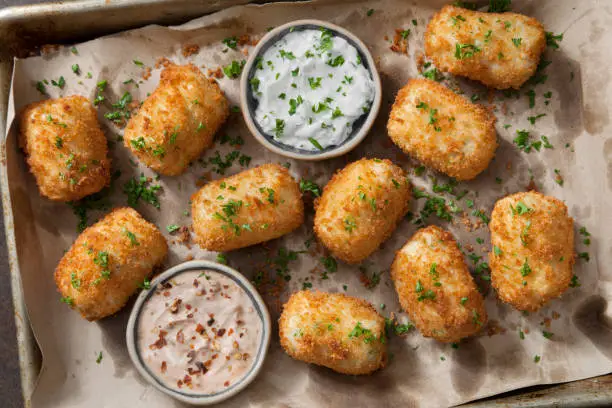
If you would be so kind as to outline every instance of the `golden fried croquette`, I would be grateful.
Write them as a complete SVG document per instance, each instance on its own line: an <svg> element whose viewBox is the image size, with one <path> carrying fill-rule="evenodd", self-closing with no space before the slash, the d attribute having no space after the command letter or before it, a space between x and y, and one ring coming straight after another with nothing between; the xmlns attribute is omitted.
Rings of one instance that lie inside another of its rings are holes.
<svg viewBox="0 0 612 408"><path fill-rule="evenodd" d="M362 159L348 165L334 175L324 189L322 195L315 204L316 208L314 223L314 230L321 243L330 250L333 255L346 263L353 264L361 262L376 250L392 233L400 219L407 213L411 189L404 170L388 160L370 159Z"/></svg>
<svg viewBox="0 0 612 408"><path fill-rule="evenodd" d="M55 271L55 281L63 300L80 313L86 320L93 321L112 315L120 310L157 265L163 261L168 251L166 240L156 226L146 221L133 208L117 208L82 233L63 257Z"/></svg>
<svg viewBox="0 0 612 408"><path fill-rule="evenodd" d="M41 195L56 201L75 201L99 191L110 183L110 161L107 156L107 141L99 125L96 111L86 97L76 95L55 99L51 99L30 104L22 112L20 119L20 145L27 157L27 161L38 185Z"/></svg>
<svg viewBox="0 0 612 408"><path fill-rule="evenodd" d="M131 118L125 129L124 143L143 163L162 175L177 175L183 173L191 161L197 158L213 144L214 135L225 121L229 113L228 101L216 82L211 82L192 64L182 66L170 65L162 71L158 88L145 100L137 115Z"/></svg>
<svg viewBox="0 0 612 408"><path fill-rule="evenodd" d="M493 210L489 226L491 233L491 241L493 248L489 256L492 284L501 299L522 311L536 311L551 299L560 296L568 287L573 276L574 246L573 219L569 217L566 205L556 198L543 195L537 192L520 192L498 200Z"/></svg>
<svg viewBox="0 0 612 408"><path fill-rule="evenodd" d="M275 164L267 164L209 183L192 196L192 206L193 228L201 248L213 251L227 251L253 245L280 237L298 228L304 222L304 207L298 185L286 168Z"/></svg>
<svg viewBox="0 0 612 408"><path fill-rule="evenodd" d="M393 142L406 153L421 161L427 166L459 180L471 180L487 168L495 153L497 146L495 127L496 118L482 106L474 104L442 85L428 79L412 79L398 93L387 125L388 133Z"/></svg>
<svg viewBox="0 0 612 408"><path fill-rule="evenodd" d="M468 10L463 8L447 5L434 15L428 25L425 35L425 53L441 70L482 82L487 86L499 89L519 88L535 73L546 44L545 32L541 23L537 19L514 13L488 13Z"/></svg>
<svg viewBox="0 0 612 408"><path fill-rule="evenodd" d="M298 360L324 366L340 373L356 375L372 373L385 365L386 355L385 320L374 308L371 304L363 300L338 293L334 294L321 292L301 291L293 294L284 306L279 321L280 344L290 356Z"/></svg>
<svg viewBox="0 0 612 408"><path fill-rule="evenodd" d="M418 231L397 253L391 268L391 275L402 307L409 315L415 325L425 337L432 337L441 342L457 342L478 332L487 322L487 315L484 305L484 301L466 265L462 254L452 234L436 226L430 226Z"/></svg>

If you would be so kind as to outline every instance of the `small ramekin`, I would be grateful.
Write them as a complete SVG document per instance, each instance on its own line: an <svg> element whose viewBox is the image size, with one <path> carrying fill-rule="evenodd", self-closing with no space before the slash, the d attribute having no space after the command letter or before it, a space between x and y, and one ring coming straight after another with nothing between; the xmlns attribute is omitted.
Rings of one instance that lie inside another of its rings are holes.
<svg viewBox="0 0 612 408"><path fill-rule="evenodd" d="M346 29L325 21L308 19L294 21L275 28L266 34L251 53L243 70L240 86L241 109L247 126L256 139L264 146L273 152L293 159L314 161L327 159L343 155L351 151L364 139L374 123L380 108L382 97L382 89L380 79L374 60L367 47L360 39ZM374 99L370 110L366 117L344 142L336 146L330 146L320 151L311 151L285 145L275 140L261 129L254 119L254 115L257 103L252 94L250 82L256 68L254 61L279 39L292 30L310 28L316 29L325 28L331 30L335 35L343 38L356 48L360 54L364 65L371 74L375 89Z"/></svg>
<svg viewBox="0 0 612 408"><path fill-rule="evenodd" d="M182 402L194 405L209 405L219 403L236 395L251 383L262 369L269 345L271 336L271 319L265 303L253 285L239 272L227 266L214 262L203 260L195 260L183 263L173 267L160 274L151 282L150 289L142 291L138 297L132 310L127 324L126 339L129 355L134 365L138 371L149 383L162 392ZM137 347L138 337L138 323L143 306L159 285L184 272L205 269L220 273L231 279L249 295L262 322L263 331L260 345L256 354L256 359L250 370L240 381L221 391L211 394L200 394L189 392L182 392L166 387L147 367L141 357Z"/></svg>

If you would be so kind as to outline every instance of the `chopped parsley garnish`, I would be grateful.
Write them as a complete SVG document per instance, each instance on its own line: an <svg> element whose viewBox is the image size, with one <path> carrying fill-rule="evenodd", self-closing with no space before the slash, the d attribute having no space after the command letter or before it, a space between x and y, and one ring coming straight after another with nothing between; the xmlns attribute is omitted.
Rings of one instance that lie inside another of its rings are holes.
<svg viewBox="0 0 612 408"><path fill-rule="evenodd" d="M364 343L368 344L376 340L376 336L373 334L371 330L363 327L359 321L349 334L348 337L352 339L355 338L363 337Z"/></svg>
<svg viewBox="0 0 612 408"><path fill-rule="evenodd" d="M281 119L276 119L275 124L275 133L276 137L281 137L283 134L285 125L285 121Z"/></svg>
<svg viewBox="0 0 612 408"><path fill-rule="evenodd" d="M460 299L460 303L463 307L468 300L468 297L463 297Z"/></svg>
<svg viewBox="0 0 612 408"><path fill-rule="evenodd" d="M409 29L405 29L400 32L400 35L402 39L407 39L411 32L411 30Z"/></svg>
<svg viewBox="0 0 612 408"><path fill-rule="evenodd" d="M80 68L78 64L73 64L71 67L73 73L78 74L79 74L80 70Z"/></svg>
<svg viewBox="0 0 612 408"><path fill-rule="evenodd" d="M521 274L521 276L525 277L529 275L532 271L532 270L528 263L528 259L526 258L520 270Z"/></svg>
<svg viewBox="0 0 612 408"><path fill-rule="evenodd" d="M344 225L344 229L349 232L352 232L357 227L355 218L351 215L348 215L343 221Z"/></svg>
<svg viewBox="0 0 612 408"><path fill-rule="evenodd" d="M590 256L588 252L580 252L578 255L579 259L582 259L589 263L590 260Z"/></svg>
<svg viewBox="0 0 612 408"><path fill-rule="evenodd" d="M36 88L41 94L46 95L46 89L45 85L42 81L38 81L36 84Z"/></svg>
<svg viewBox="0 0 612 408"><path fill-rule="evenodd" d="M309 137L308 139L311 144L319 150L321 151L324 150L324 149L320 143L314 138L313 137Z"/></svg>
<svg viewBox="0 0 612 408"><path fill-rule="evenodd" d="M66 303L67 305L72 306L74 305L74 300L69 296L64 297L60 298L60 300L62 303Z"/></svg>
<svg viewBox="0 0 612 408"><path fill-rule="evenodd" d="M560 34L556 35L552 32L546 32L546 44L553 49L558 49L559 47L558 41L562 41L563 39L563 34Z"/></svg>
<svg viewBox="0 0 612 408"><path fill-rule="evenodd" d="M519 201L516 206L516 208L511 205L510 206L511 211L513 216L517 214L520 216L529 213L533 211L533 209L529 207L524 203L521 201Z"/></svg>
<svg viewBox="0 0 612 408"><path fill-rule="evenodd" d="M216 257L216 262L226 265L228 264L228 260L225 254L221 253L218 253Z"/></svg>
<svg viewBox="0 0 612 408"><path fill-rule="evenodd" d="M74 272L72 272L70 276L71 278L71 283L72 287L78 290L80 288L81 284L81 279L77 278L77 274Z"/></svg>
<svg viewBox="0 0 612 408"><path fill-rule="evenodd" d="M96 359L96 363L99 364L100 364L103 358L103 355L101 350L98 354L98 355Z"/></svg>
<svg viewBox="0 0 612 408"><path fill-rule="evenodd" d="M481 51L481 49L475 45L471 44L463 44L457 43L456 45L455 54L455 58L461 60L475 56L474 55L474 54Z"/></svg>
<svg viewBox="0 0 612 408"><path fill-rule="evenodd" d="M226 76L231 79L234 79L239 77L242 72L243 68L245 64L245 60L239 61L234 60L232 63L224 67L223 66L223 71Z"/></svg>
<svg viewBox="0 0 612 408"><path fill-rule="evenodd" d="M317 78L311 77L309 77L308 80L311 89L316 89L320 87L322 78L320 77L315 77Z"/></svg>
<svg viewBox="0 0 612 408"><path fill-rule="evenodd" d="M546 331L543 331L542 334L546 339L551 339L554 335L554 333Z"/></svg>
<svg viewBox="0 0 612 408"><path fill-rule="evenodd" d="M522 38L513 38L512 41L516 48L520 47L520 46L522 42Z"/></svg>
<svg viewBox="0 0 612 408"><path fill-rule="evenodd" d="M140 67L144 67L144 63L138 60L133 60L133 63L138 66Z"/></svg>
<svg viewBox="0 0 612 408"><path fill-rule="evenodd" d="M430 69L421 73L422 76L431 80L438 82L442 81L444 78L443 74L436 68L434 67Z"/></svg>
<svg viewBox="0 0 612 408"><path fill-rule="evenodd" d="M503 252L502 251L499 247L495 246L493 246L493 251L496 256L501 256Z"/></svg>
<svg viewBox="0 0 612 408"><path fill-rule="evenodd" d="M297 107L303 103L303 98L300 96L299 96L295 99L291 98L289 102L290 108L288 112L290 115L294 115L296 113Z"/></svg>
<svg viewBox="0 0 612 408"><path fill-rule="evenodd" d="M226 45L227 47L231 49L235 49L237 48L238 40L235 36L231 36L233 37L229 37L222 40L222 43Z"/></svg>
<svg viewBox="0 0 612 408"><path fill-rule="evenodd" d="M545 114L539 114L535 116L530 116L527 118L529 122L533 125L535 125L535 122L539 119L545 116L548 116Z"/></svg>
<svg viewBox="0 0 612 408"><path fill-rule="evenodd" d="M534 90L532 89L525 93L528 97L529 101L529 108L533 108L535 105L535 100L536 94Z"/></svg>
<svg viewBox="0 0 612 408"><path fill-rule="evenodd" d="M279 52L280 57L283 59L294 60L296 59L295 55L291 52L287 52L287 51L281 49Z"/></svg>
<svg viewBox="0 0 612 408"><path fill-rule="evenodd" d="M341 54L333 59L329 59L327 62L327 65L334 67L342 66L344 64L345 60L343 56Z"/></svg>
<svg viewBox="0 0 612 408"><path fill-rule="evenodd" d="M375 10L373 9L369 9L366 13L366 14L368 17L372 15L373 14Z"/></svg>
<svg viewBox="0 0 612 408"><path fill-rule="evenodd" d="M173 233L179 230L180 228L181 227L175 224L171 224L166 227L166 229L168 232L169 233Z"/></svg>
<svg viewBox="0 0 612 408"><path fill-rule="evenodd" d="M321 195L321 188L315 183L309 180L305 179L301 179L299 184L299 188L302 193L309 191L312 195L316 197L320 197Z"/></svg>
<svg viewBox="0 0 612 408"><path fill-rule="evenodd" d="M554 169L555 177L555 182L562 187L564 185L564 181L563 177L562 177L559 169Z"/></svg>
<svg viewBox="0 0 612 408"><path fill-rule="evenodd" d="M573 288L580 287L581 285L577 276L575 275L573 275L570 283L569 286Z"/></svg>
<svg viewBox="0 0 612 408"><path fill-rule="evenodd" d="M123 191L127 196L128 205L135 207L138 203L140 199L152 205L159 210L160 206L160 203L157 195L161 189L161 185L150 185L150 183L142 173L139 178L132 178L124 184Z"/></svg>
<svg viewBox="0 0 612 408"><path fill-rule="evenodd" d="M321 257L320 260L325 268L327 272L333 273L337 271L337 267L338 267L336 259L331 256L327 256L329 257Z"/></svg>
<svg viewBox="0 0 612 408"><path fill-rule="evenodd" d="M124 234L128 237L132 246L136 246L140 245L135 234L132 232L124 228L123 229Z"/></svg>
<svg viewBox="0 0 612 408"><path fill-rule="evenodd" d="M531 220L527 220L527 221L524 228L523 229L520 234L520 239L523 246L527 246L527 238L529 230L531 227Z"/></svg>
<svg viewBox="0 0 612 408"><path fill-rule="evenodd" d="M53 80L51 80L51 84L54 86L58 87L61 89L63 89L65 85L65 80L63 76L62 77L61 75L57 81Z"/></svg>
<svg viewBox="0 0 612 408"><path fill-rule="evenodd" d="M256 77L254 77L250 79L249 82L252 88L253 92L257 93L259 91L260 79Z"/></svg>

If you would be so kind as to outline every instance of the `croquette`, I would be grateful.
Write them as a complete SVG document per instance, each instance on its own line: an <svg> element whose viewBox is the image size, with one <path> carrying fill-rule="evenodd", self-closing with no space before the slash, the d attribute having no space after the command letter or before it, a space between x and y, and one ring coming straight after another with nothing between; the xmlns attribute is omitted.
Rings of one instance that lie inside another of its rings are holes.
<svg viewBox="0 0 612 408"><path fill-rule="evenodd" d="M76 95L55 99L51 99L30 104L22 112L20 119L20 145L27 157L27 162L39 188L40 194L52 200L65 202L79 200L91 194L98 192L110 183L110 160L107 156L108 152L107 141L99 125L96 111L87 98Z"/></svg>
<svg viewBox="0 0 612 408"><path fill-rule="evenodd" d="M253 245L280 237L298 228L304 222L304 206L297 182L289 173L287 169L277 164L266 164L229 177L209 183L192 196L193 229L197 237L197 241L202 248L213 251L227 251Z"/></svg>
<svg viewBox="0 0 612 408"><path fill-rule="evenodd" d="M452 234L436 226L429 226L418 231L397 253L391 268L391 274L401 305L423 336L430 337L445 343L457 342L480 331L487 324L487 315L482 297L468 269L463 256Z"/></svg>
<svg viewBox="0 0 612 408"><path fill-rule="evenodd" d="M363 300L345 295L320 292L302 291L293 294L284 306L279 321L279 331L281 346L294 359L327 367L339 373L355 375L369 374L383 367L386 362L385 320L374 308L371 304Z"/></svg>
<svg viewBox="0 0 612 408"><path fill-rule="evenodd" d="M417 159L427 166L458 180L470 180L486 169L494 156L497 145L495 126L496 118L482 106L474 104L437 82L427 79L412 79L398 93L387 125L388 133L393 142L407 154Z"/></svg>
<svg viewBox="0 0 612 408"><path fill-rule="evenodd" d="M501 299L522 311L536 311L552 299L558 297L566 291L573 277L574 247L573 218L569 217L566 205L560 200L535 192L523 192L510 195L497 201L493 210L490 223L492 250L489 255L489 263L491 270L492 285Z"/></svg>
<svg viewBox="0 0 612 408"><path fill-rule="evenodd" d="M349 264L355 264L364 260L378 248L394 231L398 223L407 214L411 192L411 187L404 170L388 160L370 159L362 159L348 165L334 175L325 187L321 196L315 204L316 208L314 223L314 230L321 243L337 258Z"/></svg>
<svg viewBox="0 0 612 408"><path fill-rule="evenodd" d="M117 208L80 234L74 243L62 258L55 271L55 281L63 301L77 311L87 320L94 321L111 315L122 309L128 300L144 282L151 273L154 267L162 263L168 252L166 240L156 226L143 219L133 208Z"/></svg>
<svg viewBox="0 0 612 408"><path fill-rule="evenodd" d="M425 53L434 63L441 70L482 82L489 87L498 89L519 88L535 73L546 45L545 29L539 21L531 17L515 13L488 13L469 10L451 5L447 5L434 15L428 24L425 36Z"/></svg>
<svg viewBox="0 0 612 408"><path fill-rule="evenodd" d="M194 64L186 65L170 65L162 71L158 88L146 99L137 114L131 118L125 129L124 143L140 161L162 175L178 175L184 172L189 164L213 144L214 135L225 121L229 113L229 104L217 83L209 81Z"/></svg>

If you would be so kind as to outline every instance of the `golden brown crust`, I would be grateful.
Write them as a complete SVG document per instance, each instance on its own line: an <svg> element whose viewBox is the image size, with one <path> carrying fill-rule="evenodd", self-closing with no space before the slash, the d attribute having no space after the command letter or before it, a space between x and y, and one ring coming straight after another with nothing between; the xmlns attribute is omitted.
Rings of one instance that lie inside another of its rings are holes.
<svg viewBox="0 0 612 408"><path fill-rule="evenodd" d="M304 207L298 184L284 167L274 164L267 164L209 183L192 196L192 206L193 228L201 248L213 251L227 251L253 245L280 237L298 228L304 222Z"/></svg>
<svg viewBox="0 0 612 408"><path fill-rule="evenodd" d="M157 265L161 264L168 251L166 240L156 226L143 219L134 209L125 207L115 209L95 224L85 230L76 240L60 261L55 271L55 281L59 291L64 299L71 299L72 305L86 320L93 321L109 316L119 311Z"/></svg>
<svg viewBox="0 0 612 408"><path fill-rule="evenodd" d="M397 252L391 268L391 275L402 307L409 315L415 325L425 337L432 337L441 342L457 342L480 331L487 324L487 315L483 299L466 265L462 254L452 234L436 226L429 226L420 230Z"/></svg>
<svg viewBox="0 0 612 408"><path fill-rule="evenodd" d="M568 214L567 206L560 200L531 191L513 194L497 201L493 210L490 223L492 251L489 255L492 283L496 290L500 299L523 311L536 311L550 300L559 296L567 290L573 276L574 248L573 220Z"/></svg>
<svg viewBox="0 0 612 408"><path fill-rule="evenodd" d="M229 103L216 82L209 81L196 66L189 64L181 66L170 64L161 73L159 86L144 102L137 115L131 118L125 130L124 143L141 161L154 170L165 175L177 175L183 173L189 164L213 144L214 135L224 122L229 114Z"/></svg>
<svg viewBox="0 0 612 408"><path fill-rule="evenodd" d="M377 249L381 243L388 239L408 210L411 191L409 182L403 169L388 160L370 159L362 159L348 165L336 173L324 188L322 195L315 204L314 230L318 238L331 252L337 258L347 263L352 264L361 262Z"/></svg>
<svg viewBox="0 0 612 408"><path fill-rule="evenodd" d="M75 95L56 99L51 99L30 104L24 108L20 116L20 129L19 142L26 155L29 167L36 180L41 195L56 201L75 201L99 191L110 183L110 160L107 156L107 141L98 123L96 111L88 100L82 96Z"/></svg>
<svg viewBox="0 0 612 408"><path fill-rule="evenodd" d="M386 355L385 321L369 302L338 293L334 294L320 292L301 291L293 294L284 306L279 321L279 331L281 346L293 358L306 362L324 366L341 373L355 375L372 373L385 365Z"/></svg>
<svg viewBox="0 0 612 408"><path fill-rule="evenodd" d="M499 89L520 88L535 72L546 43L544 28L540 22L534 18L514 13L485 13L447 5L431 18L425 34L425 53L441 70L482 82L487 86ZM466 55L474 49L464 48L457 59L457 44L475 45L479 50Z"/></svg>
<svg viewBox="0 0 612 408"><path fill-rule="evenodd" d="M419 160L427 166L459 180L471 180L487 168L495 153L497 146L495 126L496 117L480 105L474 104L442 85L428 79L411 79L397 94L387 125L388 133L393 142L406 153Z"/></svg>

